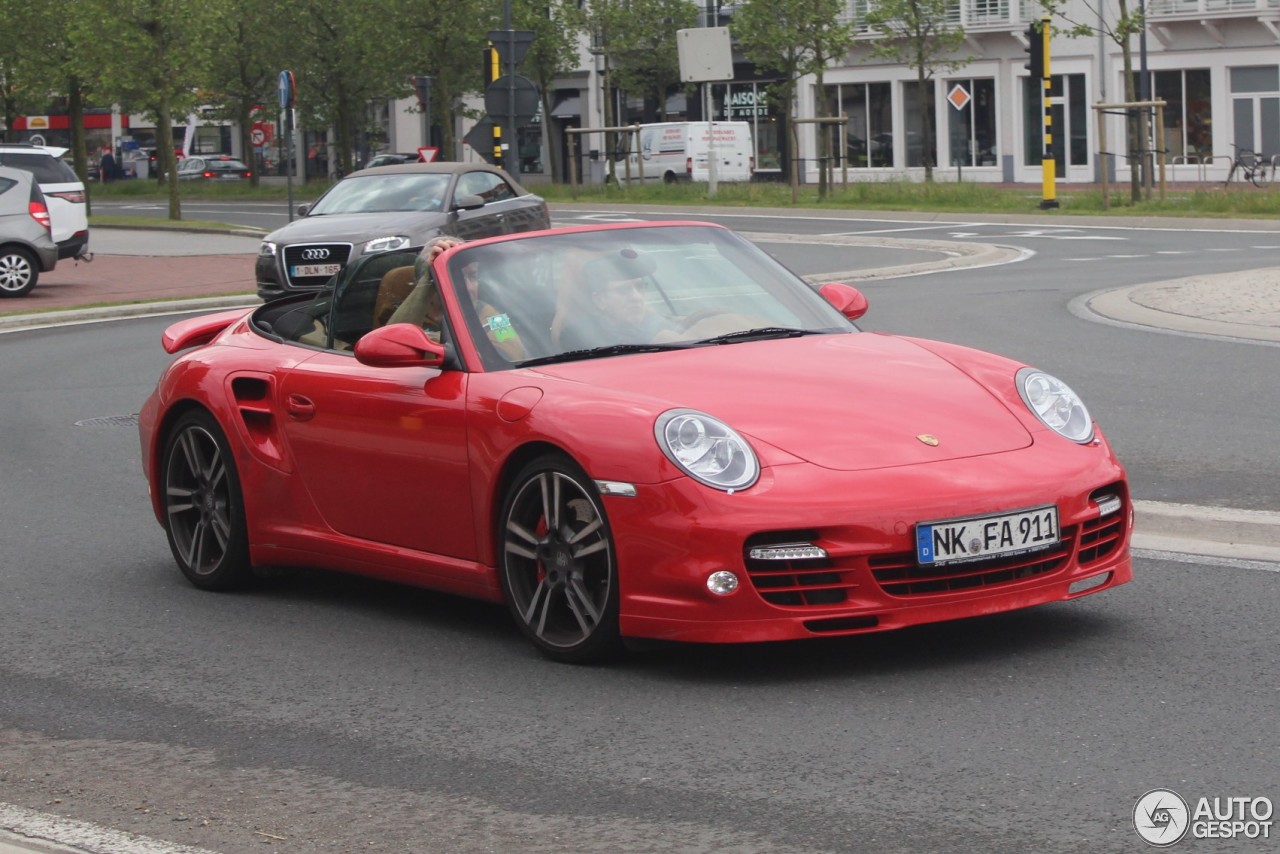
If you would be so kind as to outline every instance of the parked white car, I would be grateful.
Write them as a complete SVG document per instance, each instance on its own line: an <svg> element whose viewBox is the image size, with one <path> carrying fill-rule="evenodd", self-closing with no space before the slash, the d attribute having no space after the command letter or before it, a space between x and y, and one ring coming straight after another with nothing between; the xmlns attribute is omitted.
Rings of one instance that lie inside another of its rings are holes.
<svg viewBox="0 0 1280 854"><path fill-rule="evenodd" d="M0 147L0 165L16 168L32 173L44 195L51 219L52 237L58 247L58 258L89 259L89 229L87 217L86 189L73 170L61 159L68 149L17 143L2 143Z"/></svg>

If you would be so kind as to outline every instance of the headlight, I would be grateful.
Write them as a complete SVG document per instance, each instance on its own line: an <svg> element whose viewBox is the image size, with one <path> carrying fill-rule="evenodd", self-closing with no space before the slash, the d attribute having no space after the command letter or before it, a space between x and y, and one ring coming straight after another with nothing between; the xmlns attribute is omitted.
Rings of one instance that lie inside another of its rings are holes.
<svg viewBox="0 0 1280 854"><path fill-rule="evenodd" d="M1023 368L1016 375L1017 388L1025 404L1044 424L1066 438L1082 444L1092 441L1094 434L1092 418L1080 398L1062 381L1046 373L1030 368Z"/></svg>
<svg viewBox="0 0 1280 854"><path fill-rule="evenodd" d="M655 425L655 435L660 448L671 461L692 478L714 488L731 491L751 486L759 476L759 463L752 449L744 439L722 422L704 413L686 409L677 409L661 414Z"/></svg>
<svg viewBox="0 0 1280 854"><path fill-rule="evenodd" d="M263 241L260 246L259 253L260 256L274 257L277 253L277 245L271 242Z"/></svg>
<svg viewBox="0 0 1280 854"><path fill-rule="evenodd" d="M363 250L365 254L407 249L410 244L409 238L405 236L398 236L393 236L383 237L372 240L366 243Z"/></svg>

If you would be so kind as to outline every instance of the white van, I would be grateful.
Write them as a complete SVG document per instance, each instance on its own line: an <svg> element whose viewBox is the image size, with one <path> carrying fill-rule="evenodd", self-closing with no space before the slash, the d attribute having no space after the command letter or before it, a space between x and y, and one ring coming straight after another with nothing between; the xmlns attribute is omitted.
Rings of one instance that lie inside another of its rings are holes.
<svg viewBox="0 0 1280 854"><path fill-rule="evenodd" d="M714 128L714 145L717 181L749 181L754 171L754 151L749 123L744 122L674 122L641 125L639 130L638 151L628 155L632 179L639 178L639 160L643 160L644 180L661 180L668 183L680 180L705 182L709 180L708 166L709 128Z"/></svg>

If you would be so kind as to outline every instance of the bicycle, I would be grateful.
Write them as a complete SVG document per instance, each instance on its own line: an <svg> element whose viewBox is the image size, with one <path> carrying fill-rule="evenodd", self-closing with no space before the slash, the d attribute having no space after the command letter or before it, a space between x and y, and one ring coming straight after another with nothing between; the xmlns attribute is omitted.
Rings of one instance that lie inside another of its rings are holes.
<svg viewBox="0 0 1280 854"><path fill-rule="evenodd" d="M1264 159L1251 149L1233 145L1231 146L1237 150L1224 186L1228 185L1239 170L1242 181L1248 181L1258 188L1267 186L1272 176L1270 162Z"/></svg>

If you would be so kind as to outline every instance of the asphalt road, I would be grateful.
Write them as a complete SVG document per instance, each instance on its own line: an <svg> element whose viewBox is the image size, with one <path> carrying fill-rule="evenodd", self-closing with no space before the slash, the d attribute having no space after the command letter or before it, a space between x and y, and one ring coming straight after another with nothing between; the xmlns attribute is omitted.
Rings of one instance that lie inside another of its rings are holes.
<svg viewBox="0 0 1280 854"><path fill-rule="evenodd" d="M167 359L156 343L166 318L0 335L0 429L7 440L0 462L0 743L0 827L14 808L138 834L165 844L78 841L73 825L59 824L61 837L95 853L172 852L177 844L219 852L561 852L1132 851L1144 848L1132 825L1133 804L1149 789L1168 786L1189 799L1265 796L1280 801L1280 733L1275 725L1280 667L1273 623L1280 604L1276 564L1142 553L1131 585L1071 603L883 635L782 645L651 649L605 669L548 664L531 651L499 607L353 578L307 572L237 596L199 593L181 579L148 506L131 414ZM1129 464L1138 490L1208 496L1252 494L1269 503L1266 417L1276 349L1135 332L1077 319L1065 307L1095 282L1017 274L1025 265L870 285L874 323L978 344L999 338L1003 349L1073 378ZM1275 842L1187 840L1179 850L1275 851Z"/></svg>

